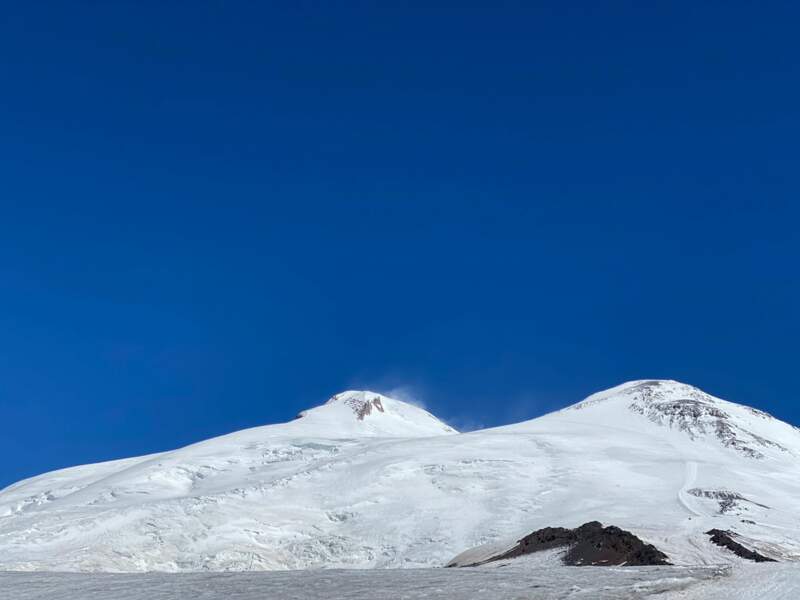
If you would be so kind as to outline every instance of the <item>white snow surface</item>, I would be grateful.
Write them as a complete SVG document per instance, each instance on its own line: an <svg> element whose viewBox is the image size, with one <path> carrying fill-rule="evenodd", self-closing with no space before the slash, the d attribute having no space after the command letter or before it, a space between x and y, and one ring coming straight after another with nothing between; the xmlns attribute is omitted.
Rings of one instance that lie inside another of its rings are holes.
<svg viewBox="0 0 800 600"><path fill-rule="evenodd" d="M738 568L717 567L575 567L530 565L523 562L501 568L358 570L320 570L234 573L166 573L124 574L48 573L0 573L0 600L51 600L55 598L107 600L220 600L428 600L608 600L654 598L662 600L764 600L796 600L800 586L800 571L794 564L744 565Z"/></svg>
<svg viewBox="0 0 800 600"><path fill-rule="evenodd" d="M286 423L244 430L170 452L62 470L25 480L0 491L0 571L218 571L441 566L466 549L490 554L545 526L574 527L593 519L627 529L666 553L675 565L743 565L742 559L710 543L704 532L712 528L733 530L742 544L781 561L800 561L800 431L762 412L716 398L693 387L673 381L656 380L627 383L540 418L509 426L460 434L420 408L371 392L346 392Z"/></svg>

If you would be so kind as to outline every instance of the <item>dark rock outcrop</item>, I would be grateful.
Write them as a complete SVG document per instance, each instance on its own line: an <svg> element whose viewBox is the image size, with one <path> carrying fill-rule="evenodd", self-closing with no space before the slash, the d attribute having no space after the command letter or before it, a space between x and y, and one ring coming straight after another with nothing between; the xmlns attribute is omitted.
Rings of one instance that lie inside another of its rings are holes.
<svg viewBox="0 0 800 600"><path fill-rule="evenodd" d="M719 513L724 514L737 511L741 508L743 503L750 504L767 510L771 507L749 500L738 493L726 490L707 490L698 488L688 489L688 493L696 497L717 500L719 505Z"/></svg>
<svg viewBox="0 0 800 600"><path fill-rule="evenodd" d="M730 531L715 529L711 529L705 533L710 536L712 543L728 549L738 556L756 562L778 562L773 559L764 556L754 551L747 548L734 540L733 535Z"/></svg>
<svg viewBox="0 0 800 600"><path fill-rule="evenodd" d="M567 547L566 552L563 557L564 564L574 566L607 566L620 565L631 566L654 565L669 565L668 557L652 545L645 543L633 534L614 526L603 527L601 523L593 521L574 529L554 528L550 527L538 530L519 540L517 544L509 550L479 563L464 566L476 566L480 564L513 558L549 549Z"/></svg>

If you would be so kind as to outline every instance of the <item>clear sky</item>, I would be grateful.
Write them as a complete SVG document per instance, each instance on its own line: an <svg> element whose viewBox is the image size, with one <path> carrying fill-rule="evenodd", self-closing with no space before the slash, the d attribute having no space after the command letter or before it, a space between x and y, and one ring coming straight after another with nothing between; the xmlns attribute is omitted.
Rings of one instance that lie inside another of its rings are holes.
<svg viewBox="0 0 800 600"><path fill-rule="evenodd" d="M800 8L793 2L291 2L4 2L0 26L0 486L49 469L169 449L235 429L284 420L346 388L369 388L415 398L459 428L490 426L533 417L625 380L673 377L800 424L798 393L800 162Z"/></svg>

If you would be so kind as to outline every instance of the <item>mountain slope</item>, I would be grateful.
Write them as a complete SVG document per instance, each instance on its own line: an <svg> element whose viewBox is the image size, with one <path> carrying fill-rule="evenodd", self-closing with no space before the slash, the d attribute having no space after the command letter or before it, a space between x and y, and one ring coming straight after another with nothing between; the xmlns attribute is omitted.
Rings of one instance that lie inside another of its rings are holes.
<svg viewBox="0 0 800 600"><path fill-rule="evenodd" d="M760 552L784 560L800 560L800 431L761 412L715 398L693 387L670 381L637 381L597 394L570 408L514 425L460 435L424 410L371 392L346 392L284 424L249 429L157 455L68 469L26 480L0 492L0 569L124 570L276 569L343 566L372 567L440 566L464 550L487 542L502 547L530 532L547 526L574 527L592 520L624 527L663 551L678 565L739 560L710 542L704 532L713 528L734 531Z"/></svg>

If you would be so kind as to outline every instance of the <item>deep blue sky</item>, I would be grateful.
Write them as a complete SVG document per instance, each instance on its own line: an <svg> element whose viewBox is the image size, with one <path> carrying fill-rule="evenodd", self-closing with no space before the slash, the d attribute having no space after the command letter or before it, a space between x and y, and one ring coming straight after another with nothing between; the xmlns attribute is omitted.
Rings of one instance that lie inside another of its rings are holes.
<svg viewBox="0 0 800 600"><path fill-rule="evenodd" d="M800 64L797 3L647 2L326 3L328 2L4 2L0 27L0 486L49 469L167 449L244 427L285 420L343 388L366 387L386 391L401 387L458 427L490 426L536 416L630 378L676 378L800 424L797 376L800 292L798 236L800 184Z"/></svg>

